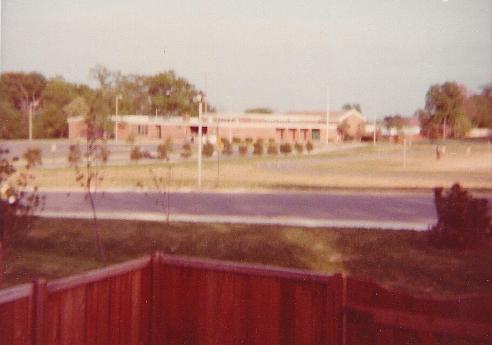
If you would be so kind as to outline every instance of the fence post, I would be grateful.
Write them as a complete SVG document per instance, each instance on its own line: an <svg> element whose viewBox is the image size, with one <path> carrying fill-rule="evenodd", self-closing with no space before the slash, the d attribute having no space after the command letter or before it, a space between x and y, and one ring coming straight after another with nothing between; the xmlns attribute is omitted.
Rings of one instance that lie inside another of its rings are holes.
<svg viewBox="0 0 492 345"><path fill-rule="evenodd" d="M1 239L0 240L0 288L1 288L3 281L3 269L4 271L3 264L3 250L2 243ZM0 238L1 238L1 233L2 229L0 224ZM1 223L3 221L1 220L0 220Z"/></svg>
<svg viewBox="0 0 492 345"><path fill-rule="evenodd" d="M342 345L346 345L347 341L347 278L345 273L341 273L342 281Z"/></svg>
<svg viewBox="0 0 492 345"><path fill-rule="evenodd" d="M161 288L160 279L161 279L160 274L161 261L162 253L157 251L152 255L151 264L151 285L150 308L151 312L150 323L150 330L149 334L150 338L149 344L160 344L159 323L159 313L161 312L159 309L159 304L160 286Z"/></svg>
<svg viewBox="0 0 492 345"><path fill-rule="evenodd" d="M33 308L33 334L33 345L47 345L46 343L47 321L46 323L47 295L47 283L45 279L36 279L33 284L33 298L32 302Z"/></svg>

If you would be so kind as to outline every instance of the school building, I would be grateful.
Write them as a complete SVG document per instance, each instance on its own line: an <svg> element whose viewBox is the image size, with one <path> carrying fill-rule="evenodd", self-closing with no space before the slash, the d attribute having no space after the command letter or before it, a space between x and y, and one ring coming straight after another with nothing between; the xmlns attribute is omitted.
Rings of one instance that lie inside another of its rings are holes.
<svg viewBox="0 0 492 345"><path fill-rule="evenodd" d="M250 138L254 140L260 138L266 140L272 138L278 142L311 142L315 143L342 140L338 130L343 125L345 132L355 136L364 128L366 118L355 109L341 112L332 112L328 115L324 112L297 112L269 114L235 114L207 113L202 116L202 132L205 139L215 143L218 138L225 138L231 141L235 138L243 139ZM106 133L107 137L116 138L120 141L155 142L170 137L176 142L190 141L194 142L198 134L198 117L180 116L122 115L110 117L113 129L111 133ZM69 133L69 139L74 140L85 138L86 134L86 126L83 117L73 117L68 119Z"/></svg>

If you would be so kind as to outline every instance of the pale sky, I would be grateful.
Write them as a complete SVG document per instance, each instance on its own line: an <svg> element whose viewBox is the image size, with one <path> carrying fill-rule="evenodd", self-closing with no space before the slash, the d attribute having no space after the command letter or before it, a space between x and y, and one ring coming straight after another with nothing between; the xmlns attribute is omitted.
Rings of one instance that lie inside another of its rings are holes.
<svg viewBox="0 0 492 345"><path fill-rule="evenodd" d="M266 106L278 111L299 110L322 110L326 108L328 85L330 89L330 107L337 110L346 102L358 102L369 119L399 112L408 116L424 104L426 91L431 84L450 80L462 83L474 91L492 80L492 0L313 0L307 1L281 0L216 0L212 1L172 0L2 0L1 71L38 71L49 77L61 74L67 81L90 83L89 68L97 64L126 73L152 74L171 68L206 92L211 102L222 111L242 111L247 107Z"/></svg>

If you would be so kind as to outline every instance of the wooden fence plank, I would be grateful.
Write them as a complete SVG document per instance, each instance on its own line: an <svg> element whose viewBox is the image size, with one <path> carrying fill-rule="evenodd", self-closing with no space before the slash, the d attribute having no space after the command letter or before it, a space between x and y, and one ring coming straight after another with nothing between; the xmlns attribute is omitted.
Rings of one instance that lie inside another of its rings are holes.
<svg viewBox="0 0 492 345"><path fill-rule="evenodd" d="M47 310L48 306L47 283L45 279L39 279L34 282L33 305L33 341L33 345L48 345L46 336L47 328Z"/></svg>
<svg viewBox="0 0 492 345"><path fill-rule="evenodd" d="M492 343L492 298L479 298L471 296L453 300L418 298L401 292L385 289L373 283L346 278L341 275L330 276L296 270L267 268L255 265L245 265L167 256L157 253L152 258L148 257L112 267L47 283L43 282L0 291L0 345L32 344L36 345L107 344L130 345L173 344L207 345L218 344L334 344L338 345L386 343L431 344Z"/></svg>
<svg viewBox="0 0 492 345"><path fill-rule="evenodd" d="M14 310L15 306L15 301L10 301L1 305L0 306L0 333L2 341L0 344L4 345L9 345L14 344L14 334L15 316L14 318L15 312Z"/></svg>

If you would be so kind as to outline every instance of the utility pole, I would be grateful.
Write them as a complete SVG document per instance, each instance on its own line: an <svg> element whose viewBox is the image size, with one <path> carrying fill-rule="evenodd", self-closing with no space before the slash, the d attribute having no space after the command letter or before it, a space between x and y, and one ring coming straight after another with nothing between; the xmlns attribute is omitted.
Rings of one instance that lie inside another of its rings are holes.
<svg viewBox="0 0 492 345"><path fill-rule="evenodd" d="M201 120L202 116L202 98L204 98L201 92L200 92L197 97L198 103L199 103L198 114L198 149L197 153L198 157L198 189L201 190L202 182L202 124Z"/></svg>
<svg viewBox="0 0 492 345"><path fill-rule="evenodd" d="M118 110L119 100L122 99L122 95L120 94L118 94L115 98L115 131L114 129L115 135L115 142L118 142L118 129L119 119Z"/></svg>
<svg viewBox="0 0 492 345"><path fill-rule="evenodd" d="M406 159L407 161L406 156L406 145L407 141L405 138L403 141L403 168L406 169L407 164Z"/></svg>
<svg viewBox="0 0 492 345"><path fill-rule="evenodd" d="M32 141L33 137L33 125L32 121L33 113L33 104L31 101L29 104L29 141Z"/></svg>
<svg viewBox="0 0 492 345"><path fill-rule="evenodd" d="M329 140L329 130L330 112L330 89L328 85L327 90L327 101L326 120L326 146L328 146Z"/></svg>
<svg viewBox="0 0 492 345"><path fill-rule="evenodd" d="M376 145L376 137L377 125L377 121L375 118L374 122L373 135L373 145Z"/></svg>
<svg viewBox="0 0 492 345"><path fill-rule="evenodd" d="M492 172L492 147L491 142L492 141L488 140L488 144L489 160L489 168Z"/></svg>

